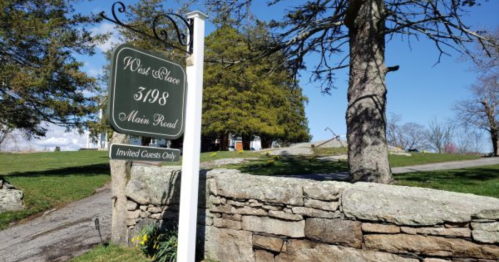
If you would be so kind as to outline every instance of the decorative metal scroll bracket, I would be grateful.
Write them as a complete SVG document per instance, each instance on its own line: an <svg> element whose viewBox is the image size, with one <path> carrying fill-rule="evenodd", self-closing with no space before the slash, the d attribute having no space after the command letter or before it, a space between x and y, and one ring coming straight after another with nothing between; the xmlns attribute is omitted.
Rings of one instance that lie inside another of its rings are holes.
<svg viewBox="0 0 499 262"><path fill-rule="evenodd" d="M104 19L135 32L161 42L167 46L191 54L193 50L193 19L188 20L177 14L169 13L159 15L154 18L151 27L153 33L152 35L139 30L134 26L127 24L119 19L118 14L126 13L126 6L121 1L117 1L112 6L112 18L106 16L104 10L99 15ZM159 22L164 19L169 20L175 29L177 44L170 43L170 37L168 33L165 29L158 28ZM182 21L185 25L188 31L188 37L182 32L175 19Z"/></svg>

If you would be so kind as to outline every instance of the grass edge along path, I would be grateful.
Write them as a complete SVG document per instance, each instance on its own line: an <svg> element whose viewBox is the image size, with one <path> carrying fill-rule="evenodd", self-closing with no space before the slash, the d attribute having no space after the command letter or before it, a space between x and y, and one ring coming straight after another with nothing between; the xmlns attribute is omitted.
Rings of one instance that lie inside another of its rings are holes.
<svg viewBox="0 0 499 262"><path fill-rule="evenodd" d="M389 159L391 167L400 167L418 165L437 163L450 162L457 161L472 160L479 159L482 157L475 155L451 154L424 153L411 153L411 156L407 156L391 154L389 155Z"/></svg>
<svg viewBox="0 0 499 262"><path fill-rule="evenodd" d="M98 245L98 246L80 256L73 258L68 262L150 262L142 253L141 251L135 248L131 248L121 247L114 245L102 246L104 245Z"/></svg>
<svg viewBox="0 0 499 262"><path fill-rule="evenodd" d="M153 261L147 258L146 258L140 250L136 248L130 247L121 247L114 245L110 245L102 246L104 245L99 245L87 252L68 261L69 262L149 262ZM220 261L208 260L204 260L200 262L218 262Z"/></svg>

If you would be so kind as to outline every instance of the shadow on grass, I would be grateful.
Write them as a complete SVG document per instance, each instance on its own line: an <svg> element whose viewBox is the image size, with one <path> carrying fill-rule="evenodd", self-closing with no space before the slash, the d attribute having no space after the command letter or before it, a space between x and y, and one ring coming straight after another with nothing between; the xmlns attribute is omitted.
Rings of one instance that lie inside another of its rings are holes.
<svg viewBox="0 0 499 262"><path fill-rule="evenodd" d="M499 198L499 165L491 166L454 170L436 171L426 172L410 173L395 175L396 184L410 186L422 187L464 193L468 193Z"/></svg>
<svg viewBox="0 0 499 262"><path fill-rule="evenodd" d="M57 176L59 177L69 175L88 176L92 176L98 174L105 174L110 175L110 167L108 163L104 164L98 164L82 166L74 167L70 167L55 169L40 171L17 172L13 172L5 175L0 175L1 178L2 176L5 180L9 180L9 178L26 177L40 177Z"/></svg>
<svg viewBox="0 0 499 262"><path fill-rule="evenodd" d="M285 175L308 174L323 174L343 172L348 170L348 166L346 162L341 162L322 161L312 157L306 157L302 156L300 157L284 157L253 160L246 164L236 167L238 169L242 172L257 175L273 176L274 175Z"/></svg>
<svg viewBox="0 0 499 262"><path fill-rule="evenodd" d="M479 181L481 182L493 180L499 180L499 168L468 168L470 169L450 170L438 171L422 172L401 174L395 176L398 180L402 180L416 182L422 182L430 180L438 180L442 181L449 180L461 180L470 182L471 181Z"/></svg>

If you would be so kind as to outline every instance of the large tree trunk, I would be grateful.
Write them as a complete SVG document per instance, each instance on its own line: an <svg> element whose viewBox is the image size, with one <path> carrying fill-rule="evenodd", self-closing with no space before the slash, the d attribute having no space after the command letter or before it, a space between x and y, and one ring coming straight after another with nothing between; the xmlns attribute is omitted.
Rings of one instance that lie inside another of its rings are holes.
<svg viewBox="0 0 499 262"><path fill-rule="evenodd" d="M496 110L495 106L491 106L488 99L485 99L481 101L481 102L484 107L487 118L489 123L491 139L492 141L493 151L493 155L497 157L498 156L499 138L499 128L496 122Z"/></svg>
<svg viewBox="0 0 499 262"><path fill-rule="evenodd" d="M491 137L493 149L493 156L497 157L498 155L499 157L498 147L499 149L499 130L498 130L495 129L490 132L491 133Z"/></svg>
<svg viewBox="0 0 499 262"><path fill-rule="evenodd" d="M128 245L128 241L127 226L126 222L127 218L127 199L125 193L127 183L130 176L131 161L115 160L110 160L111 174L112 198L113 202L112 217L111 239L111 243L122 246ZM129 143L129 139L127 135L121 134L114 132L111 143L127 144Z"/></svg>
<svg viewBox="0 0 499 262"><path fill-rule="evenodd" d="M227 132L221 132L220 135L220 151L227 151L229 145L228 136Z"/></svg>
<svg viewBox="0 0 499 262"><path fill-rule="evenodd" d="M144 146L149 146L149 145L151 142L152 138L148 137L141 137L141 145Z"/></svg>
<svg viewBox="0 0 499 262"><path fill-rule="evenodd" d="M386 137L386 89L385 76L388 70L384 63L385 42L384 35L384 0L351 0L346 23L349 29L350 47L350 66L348 96L348 108L346 114L348 148L349 146L349 169L352 181L364 181L382 183L389 183L392 179L390 166L388 160L388 151Z"/></svg>
<svg viewBox="0 0 499 262"><path fill-rule="evenodd" d="M252 139L252 135L244 135L242 136L243 146L243 150L248 151L250 150L250 146Z"/></svg>
<svg viewBox="0 0 499 262"><path fill-rule="evenodd" d="M261 134L260 136L261 140L261 143L262 149L266 149L271 148L272 143L272 139L269 135Z"/></svg>

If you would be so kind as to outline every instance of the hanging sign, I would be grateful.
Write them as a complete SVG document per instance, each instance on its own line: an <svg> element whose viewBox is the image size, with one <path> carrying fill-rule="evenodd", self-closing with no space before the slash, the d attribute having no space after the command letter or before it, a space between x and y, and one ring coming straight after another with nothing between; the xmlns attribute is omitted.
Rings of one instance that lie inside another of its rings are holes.
<svg viewBox="0 0 499 262"><path fill-rule="evenodd" d="M112 58L112 65L108 96L108 121L115 131L126 134L148 137L171 139L179 138L184 132L185 103L187 92L185 71L181 66L158 55L150 52L138 49L123 43L114 50Z"/></svg>
<svg viewBox="0 0 499 262"><path fill-rule="evenodd" d="M180 150L176 149L160 148L141 146L118 144L113 144L110 146L109 155L110 159L117 160L140 160L144 161L165 162L180 162Z"/></svg>

